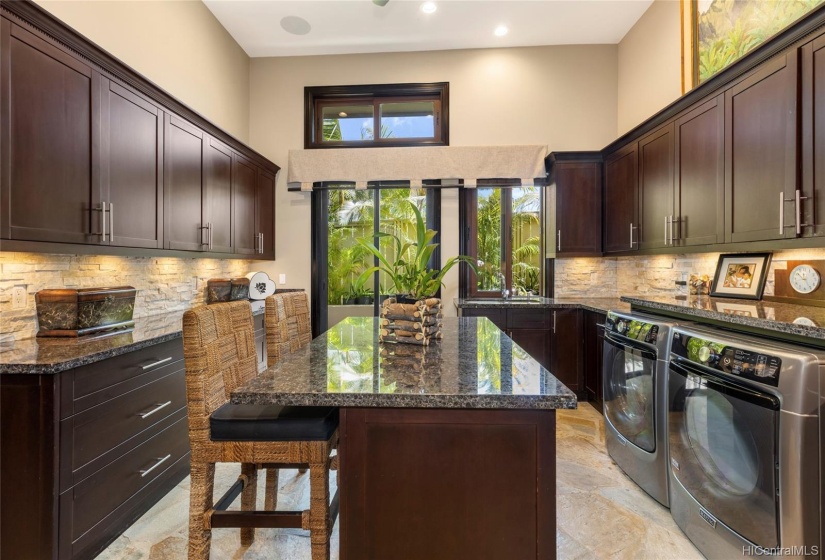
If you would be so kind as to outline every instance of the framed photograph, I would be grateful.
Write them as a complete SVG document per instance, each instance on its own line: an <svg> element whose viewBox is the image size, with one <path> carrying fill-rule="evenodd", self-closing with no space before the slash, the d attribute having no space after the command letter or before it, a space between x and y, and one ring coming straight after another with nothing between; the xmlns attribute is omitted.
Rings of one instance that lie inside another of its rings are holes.
<svg viewBox="0 0 825 560"><path fill-rule="evenodd" d="M751 299L758 300L762 298L772 253L749 253L747 254L724 254L720 255L711 289L710 295L716 297L723 297L741 299Z"/></svg>

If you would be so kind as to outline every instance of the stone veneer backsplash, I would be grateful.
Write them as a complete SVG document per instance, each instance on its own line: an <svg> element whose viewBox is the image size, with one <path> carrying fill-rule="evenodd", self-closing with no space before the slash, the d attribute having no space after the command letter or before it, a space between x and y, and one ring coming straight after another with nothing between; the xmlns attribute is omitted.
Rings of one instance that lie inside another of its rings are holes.
<svg viewBox="0 0 825 560"><path fill-rule="evenodd" d="M204 302L206 282L209 278L243 276L253 269L254 261L193 258L93 256L2 252L0 256L0 340L29 338L35 335L37 330L35 299L34 294L42 289L132 286L137 289L134 317L142 317L184 310ZM16 286L24 286L27 294L26 305L21 309L12 309L12 289Z"/></svg>
<svg viewBox="0 0 825 560"><path fill-rule="evenodd" d="M588 258L564 258L555 260L555 296L559 298L566 297L617 297L625 295L638 295L659 296L688 294L688 287L675 285L677 281L687 281L691 273L714 275L719 253L703 253L699 254ZM788 260L803 260L808 259L825 260L825 249L801 249L774 252L766 284L765 295L774 294L774 270L785 269Z"/></svg>

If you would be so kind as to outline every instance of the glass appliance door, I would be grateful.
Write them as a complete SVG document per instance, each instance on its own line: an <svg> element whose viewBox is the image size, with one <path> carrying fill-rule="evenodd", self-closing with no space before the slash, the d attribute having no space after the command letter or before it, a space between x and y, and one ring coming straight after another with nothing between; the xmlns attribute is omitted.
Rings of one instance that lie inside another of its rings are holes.
<svg viewBox="0 0 825 560"><path fill-rule="evenodd" d="M778 547L778 514L777 439L780 402L778 398L713 374L697 366L675 360L670 361L668 416L671 469L677 479L708 513L754 544L764 547Z"/></svg>
<svg viewBox="0 0 825 560"><path fill-rule="evenodd" d="M645 344L633 341L615 333L605 333L603 368L605 373L604 386L604 414L624 438L646 452L655 452L655 414L654 410L655 390L655 375L657 356L653 348Z"/></svg>

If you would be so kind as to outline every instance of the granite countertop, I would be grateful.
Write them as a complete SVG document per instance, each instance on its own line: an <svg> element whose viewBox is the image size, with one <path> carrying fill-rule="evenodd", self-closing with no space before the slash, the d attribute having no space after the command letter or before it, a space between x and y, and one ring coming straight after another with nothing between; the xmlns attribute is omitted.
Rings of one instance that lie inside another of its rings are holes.
<svg viewBox="0 0 825 560"><path fill-rule="evenodd" d="M552 298L536 297L528 301L516 299L503 300L496 298L458 298L454 299L455 306L460 309L492 309L509 308L528 309L532 308L547 309L573 309L577 308L604 313L611 311L621 311L626 312L630 310L630 305L619 298L584 297L578 298Z"/></svg>
<svg viewBox="0 0 825 560"><path fill-rule="evenodd" d="M760 301L711 297L707 296L656 297L625 296L620 298L635 308L643 308L648 310L668 312L735 325L740 325L753 329L821 340L825 340L825 308L798 305L767 301Z"/></svg>
<svg viewBox="0 0 825 560"><path fill-rule="evenodd" d="M377 342L378 319L369 317L349 317L312 341L308 346L289 355L232 394L232 402L238 404L275 404L305 406L452 408L473 409L573 409L578 405L573 393L486 318L444 318L443 323L443 340L424 346Z"/></svg>
<svg viewBox="0 0 825 560"><path fill-rule="evenodd" d="M133 329L75 338L31 338L0 345L0 374L55 374L70 369L117 356L182 337L182 311L134 319L136 324ZM265 310L261 309L252 314L257 315L263 314Z"/></svg>

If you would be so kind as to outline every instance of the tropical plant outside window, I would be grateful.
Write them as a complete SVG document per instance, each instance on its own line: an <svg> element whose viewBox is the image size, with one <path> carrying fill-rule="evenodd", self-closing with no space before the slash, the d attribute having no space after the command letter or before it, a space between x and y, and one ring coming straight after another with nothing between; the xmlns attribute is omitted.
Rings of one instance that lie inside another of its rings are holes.
<svg viewBox="0 0 825 560"><path fill-rule="evenodd" d="M473 242L470 246L470 251L477 260L478 272L469 291L477 295L500 293L503 287L509 289L514 293L539 293L541 280L540 256L541 206L541 193L537 187L489 188L484 187L468 193L470 200L467 217Z"/></svg>
<svg viewBox="0 0 825 560"><path fill-rule="evenodd" d="M698 83L703 82L738 59L812 10L825 0L691 0L695 30L695 46L694 57Z"/></svg>

